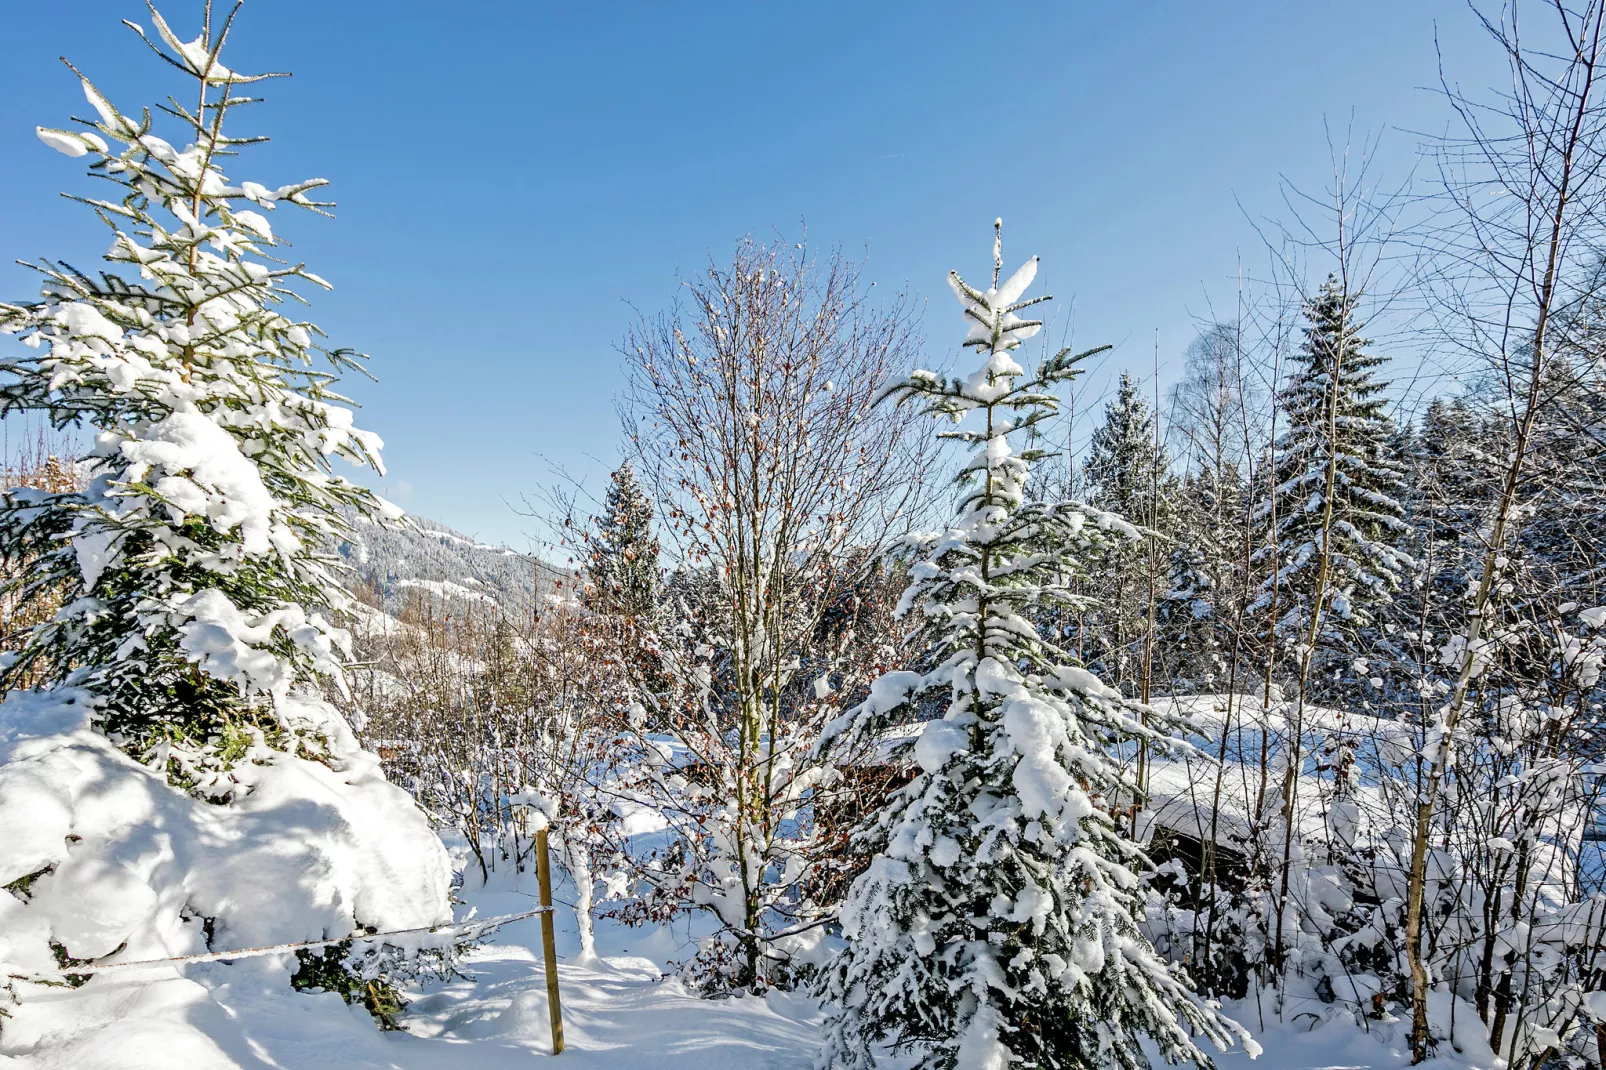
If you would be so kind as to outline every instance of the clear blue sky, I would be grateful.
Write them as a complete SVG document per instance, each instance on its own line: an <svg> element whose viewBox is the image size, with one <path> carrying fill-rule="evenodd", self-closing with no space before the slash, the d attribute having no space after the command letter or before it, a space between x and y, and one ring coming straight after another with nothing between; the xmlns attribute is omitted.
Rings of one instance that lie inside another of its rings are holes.
<svg viewBox="0 0 1606 1070"><path fill-rule="evenodd" d="M1005 217L1007 260L1039 253L1061 317L1076 309L1076 341L1119 346L1100 378L1122 366L1148 371L1156 328L1163 362L1174 363L1210 307L1231 308L1238 254L1259 255L1246 214L1282 215L1279 175L1316 187L1329 169L1324 123L1385 134L1378 175L1397 180L1410 168L1417 138L1403 131L1442 129L1446 112L1436 96L1435 22L1451 68L1469 88L1498 80L1491 56L1465 6L1452 0L1194 2L679 4L252 0L237 23L229 66L293 71L249 120L275 142L236 161L230 177L273 185L313 175L330 178L338 219L280 215L274 223L311 267L336 285L311 312L336 343L370 351L379 384L350 383L366 424L387 440L388 493L408 509L481 536L522 546L536 527L508 505L552 482L551 463L596 482L618 456L613 399L622 379L615 346L635 306L651 312L672 298L675 273L727 252L742 233L798 235L805 220L813 243L869 250L871 278L932 300L924 318L929 363L943 363L959 336L944 273L984 274L993 216ZM108 243L100 223L56 193L87 188L78 163L45 148L32 131L89 110L58 56L67 55L127 111L157 100L177 83L118 20L147 18L134 0L0 1L6 55L0 82L0 262L54 255L88 268ZM163 12L186 37L198 26L199 0L169 0ZM0 294L25 299L37 285L24 269L0 265Z"/></svg>

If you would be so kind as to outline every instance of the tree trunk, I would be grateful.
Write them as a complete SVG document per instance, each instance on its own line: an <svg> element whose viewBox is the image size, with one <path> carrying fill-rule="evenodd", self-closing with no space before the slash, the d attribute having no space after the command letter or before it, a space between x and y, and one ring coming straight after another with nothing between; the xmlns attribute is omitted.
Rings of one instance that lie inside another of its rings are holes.
<svg viewBox="0 0 1606 1070"><path fill-rule="evenodd" d="M595 883L590 850L585 844L565 835L560 835L559 843L564 865L575 886L575 909L579 941L579 962L588 963L597 961L593 912Z"/></svg>

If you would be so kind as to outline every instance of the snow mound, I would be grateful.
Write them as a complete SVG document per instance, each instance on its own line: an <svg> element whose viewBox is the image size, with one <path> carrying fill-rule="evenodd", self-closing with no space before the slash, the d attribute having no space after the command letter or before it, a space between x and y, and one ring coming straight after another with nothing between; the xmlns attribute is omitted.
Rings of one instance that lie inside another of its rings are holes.
<svg viewBox="0 0 1606 1070"><path fill-rule="evenodd" d="M228 803L205 802L169 785L162 769L139 764L91 727L87 696L70 691L10 693L0 705L0 916L0 975L38 977L62 966L59 956L110 964L346 936L366 927L384 931L450 922L450 863L443 846L405 792L385 781L376 756L362 750L338 712L318 698L292 694L280 708L287 722L328 742L321 760L292 756L257 744L233 763ZM233 964L168 965L94 975L79 988L19 979L0 993L0 1053L26 1066L123 1067L139 1065L148 1043L164 1064L198 1067L260 1065L231 1056L248 1050L230 1006L243 990L291 998L289 979L296 960L288 954ZM349 1028L350 1016L337 997L292 997L336 1015Z"/></svg>

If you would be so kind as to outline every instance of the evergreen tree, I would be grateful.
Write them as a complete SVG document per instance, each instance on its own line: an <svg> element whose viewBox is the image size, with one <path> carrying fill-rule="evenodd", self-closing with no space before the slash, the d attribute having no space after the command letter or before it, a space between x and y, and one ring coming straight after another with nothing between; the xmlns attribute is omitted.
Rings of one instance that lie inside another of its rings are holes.
<svg viewBox="0 0 1606 1070"><path fill-rule="evenodd" d="M346 603L335 548L348 529L347 511L375 518L400 514L330 468L333 456L380 470L378 437L357 429L330 381L359 358L348 350L323 351L318 328L280 311L299 283L327 287L315 274L270 254L282 244L265 214L285 205L322 213L328 204L311 199L322 178L271 188L250 181L231 185L221 167L243 145L262 140L223 133L234 107L249 102L237 89L272 76L231 72L217 59L228 27L185 43L152 11L160 42L147 42L194 80L193 106L173 101L168 111L194 140L181 150L154 134L150 113L121 113L86 77L79 80L96 117L75 130L39 129L42 141L69 156L90 158L90 171L121 191L111 198L81 198L113 231L108 270L92 274L59 262L42 262L43 299L0 306L0 329L36 351L5 363L0 412L42 412L57 428L89 426L97 436L80 463L89 480L83 490L12 490L0 500L0 548L13 578L6 594L22 605L59 598L64 609L14 635L0 681L80 688L92 695L104 729L136 749L162 738L174 742L173 759L196 762L217 736L244 725L283 740L278 708L291 689L340 672L350 639L334 620ZM333 369L314 371L312 358L322 351Z"/></svg>
<svg viewBox="0 0 1606 1070"><path fill-rule="evenodd" d="M1165 510L1165 502L1159 492L1165 489L1170 458L1156 437L1155 416L1130 373L1121 373L1115 398L1106 406L1103 423L1092 434L1085 469L1092 505L1155 527Z"/></svg>
<svg viewBox="0 0 1606 1070"><path fill-rule="evenodd" d="M871 1068L870 1045L886 1040L922 1051L922 1068L1142 1067L1146 1062L1138 1037L1151 1036L1163 1058L1209 1064L1193 1037L1226 1043L1235 1027L1191 993L1186 977L1156 954L1138 926L1144 898L1134 871L1144 865L1139 849L1120 829L1109 809L1135 792L1110 750L1139 738L1164 748L1170 724L1101 682L1038 632L1029 619L1040 607L1077 602L1069 587L1087 554L1136 531L1117 517L1073 502L1028 502L1025 491L1036 448L1015 453L1010 436L1027 434L1056 408L1052 387L1073 377L1077 359L1064 350L1027 376L1015 354L1041 326L1017 313L1047 298L1020 300L1037 271L1035 257L1000 286L1001 255L995 237L993 286L984 293L949 275L971 327L964 345L981 350L984 363L967 378L948 381L921 370L891 389L891 395L958 422L970 414L977 425L944 433L976 451L961 472L957 515L948 530L921 545L901 607L922 616L923 672L894 672L877 680L866 702L835 725L821 746L846 746L914 718L922 700L946 700L944 716L926 723L912 747L919 773L858 830L856 843L876 855L852 886L841 919L849 944L827 973L823 993L836 1002L821 1065Z"/></svg>
<svg viewBox="0 0 1606 1070"><path fill-rule="evenodd" d="M1388 702L1397 712L1425 717L1437 703L1432 685L1448 671L1439 660L1440 649L1450 636L1465 631L1468 593L1475 589L1484 551L1478 532L1486 523L1497 493L1498 462L1488 451L1482 422L1463 397L1432 399L1405 453L1413 478L1402 497L1411 529L1403 545L1412 556L1411 584L1405 584L1379 617L1391 631L1389 646L1394 652L1392 672L1385 672Z"/></svg>
<svg viewBox="0 0 1606 1070"><path fill-rule="evenodd" d="M1314 613L1321 612L1325 640L1345 644L1373 621L1377 610L1398 588L1412 561L1397 545L1408 530L1399 496L1403 472L1387 448L1393 430L1381 384L1373 376L1385 358L1366 353L1353 297L1330 275L1304 310L1308 323L1294 376L1279 398L1285 424L1273 454L1274 487L1262 493L1253 517L1266 533L1253 561L1270 566L1275 548L1275 570L1264 578L1250 611L1268 611L1275 601L1277 633L1290 641L1302 641ZM1315 605L1319 587L1323 593L1322 606Z"/></svg>
<svg viewBox="0 0 1606 1070"><path fill-rule="evenodd" d="M1186 475L1176 487L1172 526L1174 536L1162 593L1157 606L1159 645L1171 686L1205 691L1222 682L1217 676L1223 670L1226 620L1231 618L1232 592L1240 588L1233 560L1236 549L1231 543L1235 534L1233 518L1242 519L1244 492L1235 468L1227 467L1219 485L1217 473L1207 470Z"/></svg>
<svg viewBox="0 0 1606 1070"><path fill-rule="evenodd" d="M341 682L350 640L335 618L348 605L337 551L352 516L395 520L401 514L331 470L333 457L379 469L379 439L358 429L331 381L356 355L326 352L333 368L315 371L317 327L280 311L303 284L327 285L299 264L283 262L269 216L281 205L320 211L317 179L274 188L226 179L221 166L251 139L223 132L246 85L263 79L229 70L219 59L233 15L215 21L207 4L199 37L183 42L152 7L153 49L186 77L187 90L162 108L190 142L180 149L154 132L151 113L125 114L80 75L94 117L75 130L39 129L44 143L89 165L116 193L83 199L114 232L106 268L96 274L45 261L42 300L0 306L0 330L32 348L0 364L0 409L96 433L71 482L0 493L0 603L13 608L1 671L0 737L27 741L29 760L0 762L0 857L18 824L45 815L50 832L0 860L7 868L24 858L35 894L17 896L0 924L0 956L12 963L158 959L218 949L296 943L363 931L421 930L451 922L451 862L429 822L319 692L320 677ZM75 1065L104 1065L143 1033L181 1052L247 1051L234 1008L261 1000L250 991L286 974L221 964L188 975L181 1007L161 994L171 982L145 973L117 982L138 1014L108 1017L94 1009L97 986L61 989L55 1043ZM388 1028L401 1004L394 980L453 960L456 935L298 949L291 986L362 1002ZM0 1019L27 1021L30 1002L0 993Z"/></svg>
<svg viewBox="0 0 1606 1070"><path fill-rule="evenodd" d="M1573 347L1555 357L1547 370L1545 386L1550 399L1534 433L1533 459L1520 490L1532 509L1514 547L1524 567L1534 570L1537 586L1555 596L1552 601L1596 605L1606 599L1602 554L1606 541L1606 409L1606 366L1599 361L1605 332L1592 317L1591 329L1572 327Z"/></svg>
<svg viewBox="0 0 1606 1070"><path fill-rule="evenodd" d="M645 622L651 618L656 603L659 583L659 545L651 533L652 507L636 476L633 468L627 460L611 477L603 514L596 518L596 532L588 538L589 557L587 563L591 604L597 608Z"/></svg>
<svg viewBox="0 0 1606 1070"><path fill-rule="evenodd" d="M1130 374L1122 373L1115 398L1106 406L1104 420L1092 436L1084 472L1092 505L1159 532L1168 522L1169 458L1156 437L1155 417ZM1101 608L1082 625L1091 633L1084 638L1084 652L1090 652L1094 668L1130 693L1142 660L1141 646L1148 633L1151 583L1156 597L1165 592L1165 557L1150 562L1158 547L1117 539L1106 549L1091 591Z"/></svg>

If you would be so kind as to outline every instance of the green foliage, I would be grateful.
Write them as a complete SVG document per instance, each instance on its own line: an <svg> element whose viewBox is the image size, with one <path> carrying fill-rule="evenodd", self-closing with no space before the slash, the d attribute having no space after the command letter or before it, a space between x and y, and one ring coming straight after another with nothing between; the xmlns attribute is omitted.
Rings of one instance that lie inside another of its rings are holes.
<svg viewBox="0 0 1606 1070"><path fill-rule="evenodd" d="M48 874L54 870L55 865L48 865L38 870L18 878L3 886L4 890L9 892L18 899L27 902L32 898L32 886L39 878Z"/></svg>
<svg viewBox="0 0 1606 1070"><path fill-rule="evenodd" d="M58 941L50 940L49 945L58 968L65 970L71 967L91 964L93 960L77 958L70 956L66 947ZM67 987L76 988L83 986L93 975L87 974L66 973L63 981Z"/></svg>
<svg viewBox="0 0 1606 1070"><path fill-rule="evenodd" d="M296 951L298 966L291 978L292 987L297 991L337 993L349 1005L360 1001L382 1030L400 1030L397 1017L405 1007L398 989L383 978L367 978L351 966L349 960L352 942L348 940L325 947L321 950L303 948Z"/></svg>

